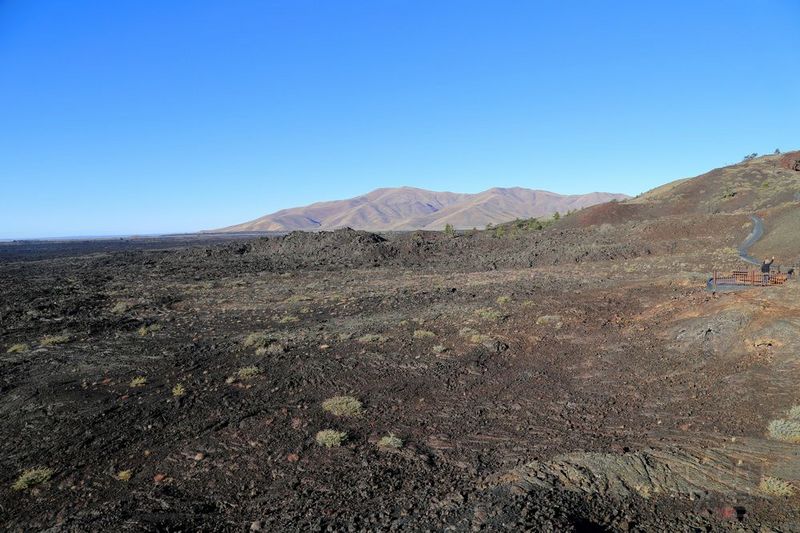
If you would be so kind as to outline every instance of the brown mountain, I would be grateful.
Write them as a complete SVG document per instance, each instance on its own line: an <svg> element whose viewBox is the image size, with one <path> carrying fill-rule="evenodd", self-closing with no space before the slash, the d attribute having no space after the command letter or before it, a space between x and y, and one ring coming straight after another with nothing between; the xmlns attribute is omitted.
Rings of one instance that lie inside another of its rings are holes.
<svg viewBox="0 0 800 533"><path fill-rule="evenodd" d="M430 191L411 187L377 189L367 194L350 199L317 203L307 206L282 210L251 221L217 230L223 232L283 231L332 229L342 227L379 231L424 229L439 230L449 224L458 229L481 228L487 225L505 222L519 218L546 217L556 212L565 212L609 201L627 199L627 195L598 192L580 195L562 195L546 191L518 188L494 188L475 194Z"/></svg>

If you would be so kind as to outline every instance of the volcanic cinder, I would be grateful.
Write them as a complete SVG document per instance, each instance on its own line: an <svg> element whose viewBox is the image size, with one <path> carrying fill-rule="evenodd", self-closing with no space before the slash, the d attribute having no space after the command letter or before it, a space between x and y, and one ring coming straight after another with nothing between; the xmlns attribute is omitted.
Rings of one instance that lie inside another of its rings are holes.
<svg viewBox="0 0 800 533"><path fill-rule="evenodd" d="M0 246L0 484L0 522L8 530L121 531L333 531L502 530L573 531L800 530L800 444L797 384L800 377L800 287L797 283L716 294L705 290L710 271L748 268L736 254L757 213L767 230L751 253L773 256L782 270L798 262L798 153L759 158L667 185L636 198L588 207L550 224L516 221L486 231L373 233L348 229L253 239L200 236L183 239L73 243L13 243Z"/></svg>

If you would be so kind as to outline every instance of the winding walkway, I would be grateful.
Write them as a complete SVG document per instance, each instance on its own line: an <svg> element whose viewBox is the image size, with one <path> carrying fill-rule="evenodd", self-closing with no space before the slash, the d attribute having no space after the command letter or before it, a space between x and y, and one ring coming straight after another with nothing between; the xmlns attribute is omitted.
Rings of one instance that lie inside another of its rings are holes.
<svg viewBox="0 0 800 533"><path fill-rule="evenodd" d="M761 265L761 261L748 254L749 249L763 236L763 219L755 215L750 215L753 222L753 228L748 236L740 245L738 249L739 258L748 263L756 265Z"/></svg>

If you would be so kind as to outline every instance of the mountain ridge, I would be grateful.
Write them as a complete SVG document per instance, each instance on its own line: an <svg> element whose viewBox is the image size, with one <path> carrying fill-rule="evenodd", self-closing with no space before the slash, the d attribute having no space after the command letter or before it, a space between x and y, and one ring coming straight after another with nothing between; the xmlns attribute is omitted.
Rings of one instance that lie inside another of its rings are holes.
<svg viewBox="0 0 800 533"><path fill-rule="evenodd" d="M556 212L564 212L614 200L624 200L630 196L617 193L595 192L576 195L563 195L549 191L519 187L494 187L478 193L458 193L446 191L432 191L414 187L405 186L392 188L379 188L362 195L347 199L317 202L305 206L283 209L246 222L214 230L218 232L239 232L321 230L344 227L378 231L396 231L422 229L439 230L449 224L458 229L467 229L505 222L518 218L547 217Z"/></svg>

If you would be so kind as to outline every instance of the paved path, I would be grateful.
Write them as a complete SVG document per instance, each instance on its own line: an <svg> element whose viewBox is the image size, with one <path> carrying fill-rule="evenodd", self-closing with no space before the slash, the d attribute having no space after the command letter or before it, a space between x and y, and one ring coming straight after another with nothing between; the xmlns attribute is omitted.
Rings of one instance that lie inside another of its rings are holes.
<svg viewBox="0 0 800 533"><path fill-rule="evenodd" d="M739 256L742 260L755 265L761 265L761 261L750 255L749 256L748 250L763 236L763 219L754 215L750 215L753 222L753 228L751 232L747 237L740 245L738 249Z"/></svg>

